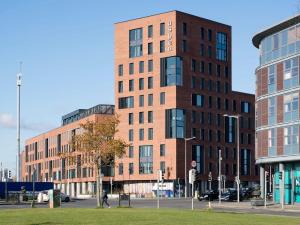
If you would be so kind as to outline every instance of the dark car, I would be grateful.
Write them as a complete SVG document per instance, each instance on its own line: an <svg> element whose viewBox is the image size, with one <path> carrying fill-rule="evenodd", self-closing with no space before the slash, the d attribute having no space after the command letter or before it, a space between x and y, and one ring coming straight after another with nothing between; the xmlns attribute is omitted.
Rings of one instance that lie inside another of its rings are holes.
<svg viewBox="0 0 300 225"><path fill-rule="evenodd" d="M217 190L213 190L205 192L200 195L198 195L198 199L199 201L206 200L210 200L212 201L218 199L219 194Z"/></svg>
<svg viewBox="0 0 300 225"><path fill-rule="evenodd" d="M224 201L236 201L237 199L237 190L235 189L227 189L229 190L221 194L221 200ZM240 190L240 201L244 200L243 199L243 194Z"/></svg>

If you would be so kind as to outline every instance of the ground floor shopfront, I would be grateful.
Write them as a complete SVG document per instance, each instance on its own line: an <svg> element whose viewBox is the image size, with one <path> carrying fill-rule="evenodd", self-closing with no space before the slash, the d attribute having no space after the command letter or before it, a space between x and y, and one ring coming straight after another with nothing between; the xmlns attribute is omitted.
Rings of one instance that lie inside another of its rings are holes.
<svg viewBox="0 0 300 225"><path fill-rule="evenodd" d="M300 203L300 160L295 162L281 162L261 165L260 170L260 174L261 194L263 198L266 190L273 193L274 198L274 202L280 204L291 204ZM265 174L266 170L272 176L268 176L267 180L265 182Z"/></svg>

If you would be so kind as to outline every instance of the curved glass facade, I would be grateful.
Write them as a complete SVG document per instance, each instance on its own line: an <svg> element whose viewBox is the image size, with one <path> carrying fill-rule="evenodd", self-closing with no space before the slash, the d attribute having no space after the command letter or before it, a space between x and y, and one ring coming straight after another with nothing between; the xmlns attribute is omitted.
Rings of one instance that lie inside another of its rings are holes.
<svg viewBox="0 0 300 225"><path fill-rule="evenodd" d="M272 35L265 38L261 41L259 49L260 49L260 64L261 66L265 64L269 63L275 60L293 55L293 54L300 53L300 24L295 25Z"/></svg>

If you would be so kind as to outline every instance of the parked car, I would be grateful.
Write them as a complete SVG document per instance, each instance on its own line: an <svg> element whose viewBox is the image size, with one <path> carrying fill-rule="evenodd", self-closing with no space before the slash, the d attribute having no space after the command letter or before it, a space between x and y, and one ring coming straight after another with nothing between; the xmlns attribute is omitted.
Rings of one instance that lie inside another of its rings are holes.
<svg viewBox="0 0 300 225"><path fill-rule="evenodd" d="M210 190L212 191L208 191L203 193L199 195L198 196L198 200L200 201L204 200L208 200L210 199L212 201L218 199L219 194L217 190Z"/></svg>
<svg viewBox="0 0 300 225"><path fill-rule="evenodd" d="M227 191L221 194L221 200L224 201L236 201L237 199L237 190L235 189L228 189ZM240 201L244 200L243 199L243 195L241 191L240 192Z"/></svg>
<svg viewBox="0 0 300 225"><path fill-rule="evenodd" d="M38 194L42 196L40 197L43 202L48 202L49 200L49 196L48 191L43 191ZM64 202L69 202L71 199L69 195L62 193L60 193L61 197L61 201Z"/></svg>

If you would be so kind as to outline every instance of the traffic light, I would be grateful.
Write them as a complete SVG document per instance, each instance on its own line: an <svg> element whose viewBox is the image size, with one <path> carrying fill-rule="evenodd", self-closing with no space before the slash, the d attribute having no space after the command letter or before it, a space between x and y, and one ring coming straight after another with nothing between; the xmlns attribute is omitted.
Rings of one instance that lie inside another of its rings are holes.
<svg viewBox="0 0 300 225"><path fill-rule="evenodd" d="M208 179L209 182L213 181L212 180L212 176L211 172L209 172Z"/></svg>
<svg viewBox="0 0 300 225"><path fill-rule="evenodd" d="M279 179L282 180L282 172L279 172Z"/></svg>
<svg viewBox="0 0 300 225"><path fill-rule="evenodd" d="M8 173L8 178L11 179L12 177L11 170L9 170Z"/></svg>
<svg viewBox="0 0 300 225"><path fill-rule="evenodd" d="M163 182L164 181L164 177L165 173L162 171L161 181Z"/></svg>

